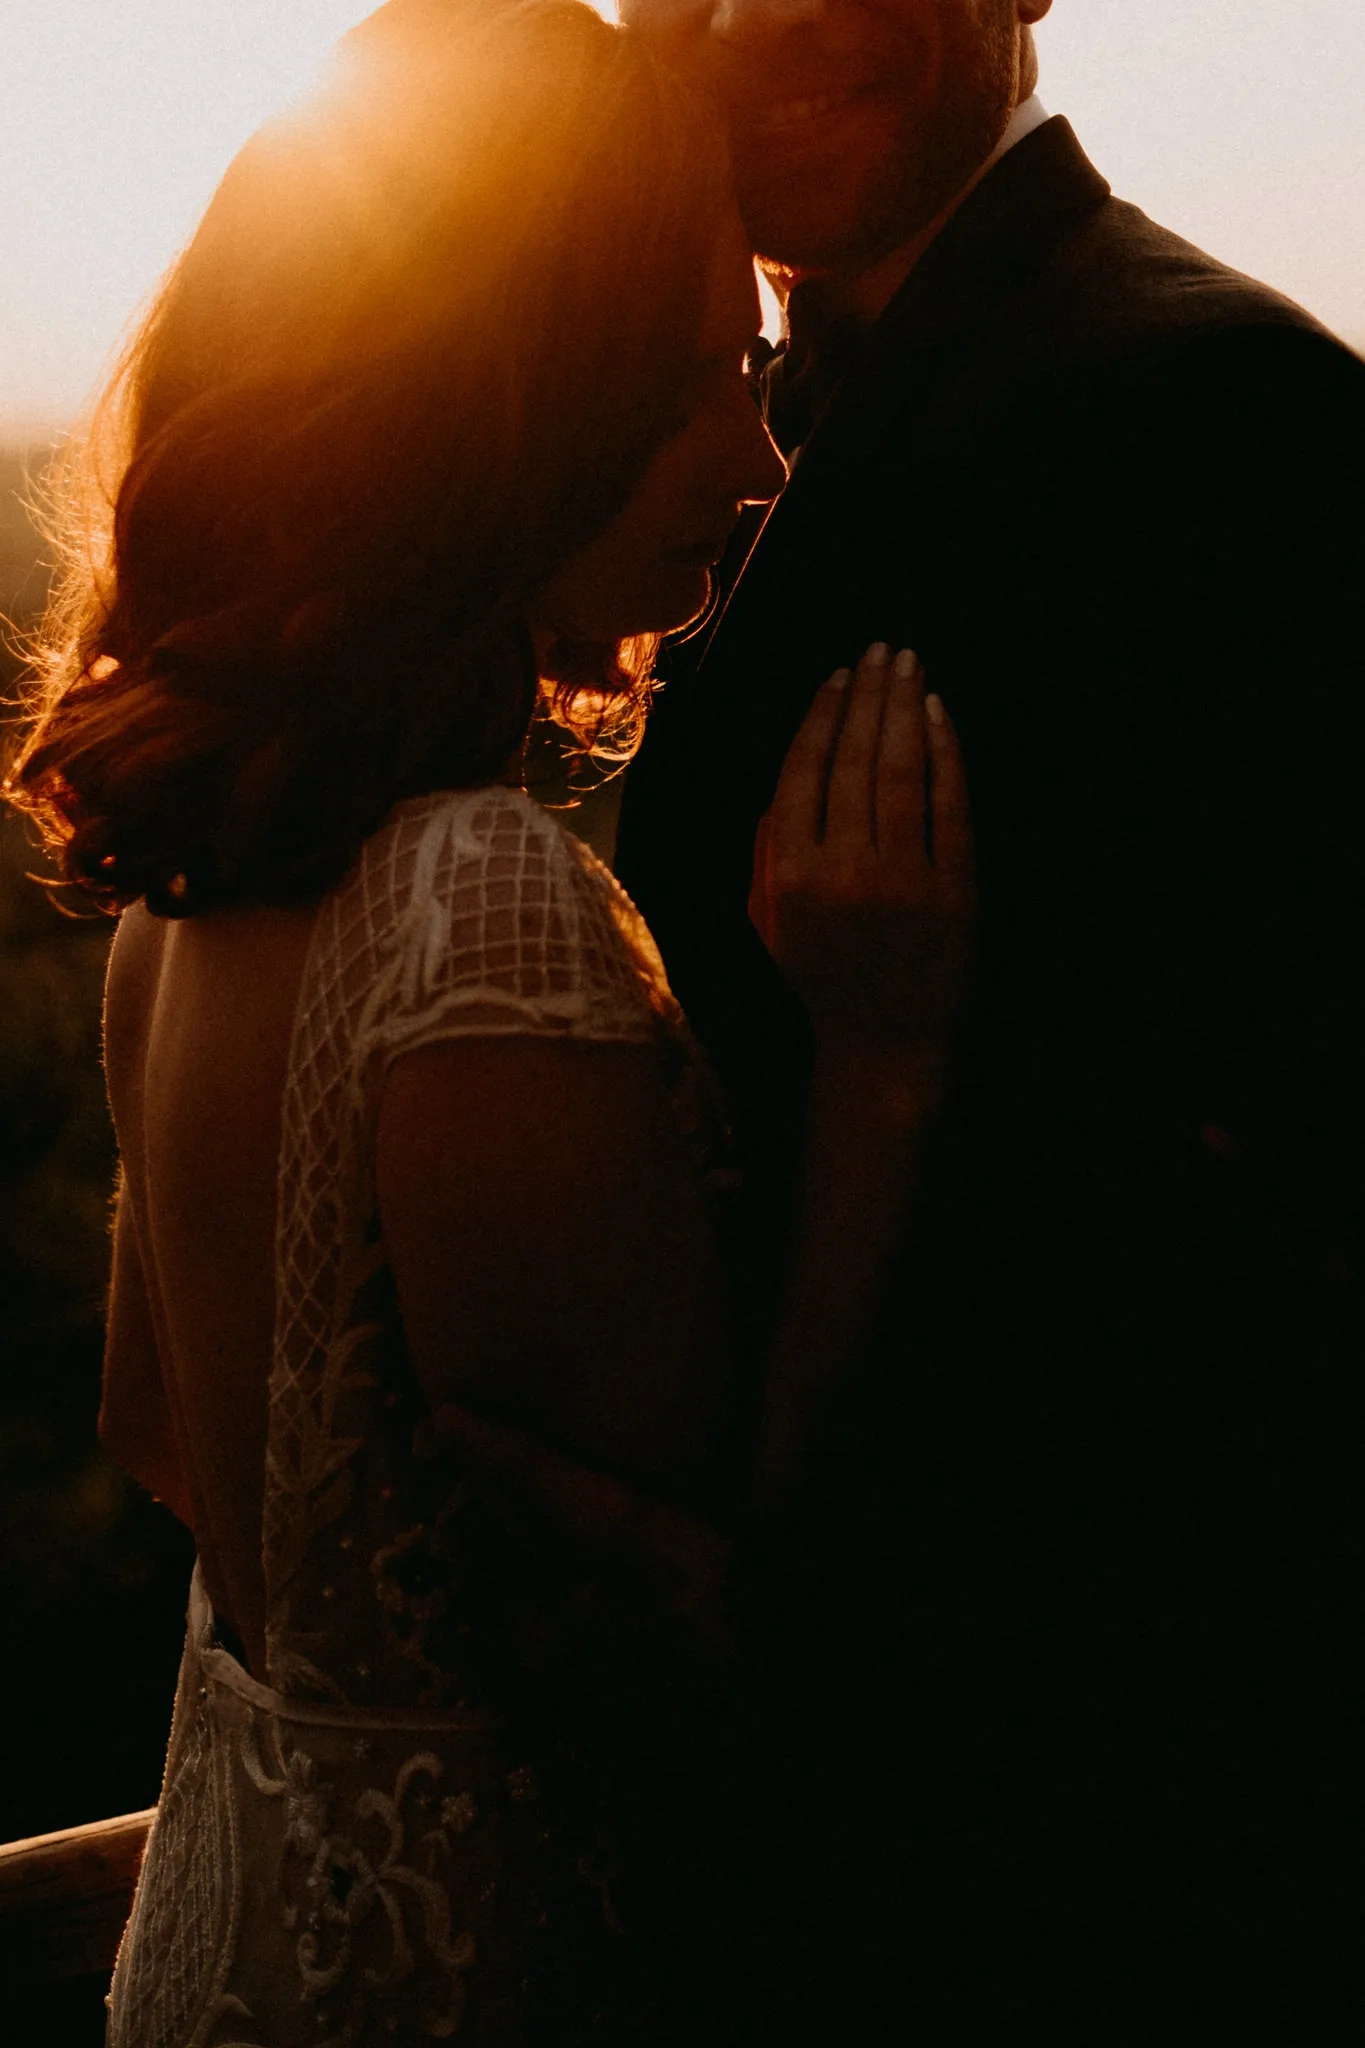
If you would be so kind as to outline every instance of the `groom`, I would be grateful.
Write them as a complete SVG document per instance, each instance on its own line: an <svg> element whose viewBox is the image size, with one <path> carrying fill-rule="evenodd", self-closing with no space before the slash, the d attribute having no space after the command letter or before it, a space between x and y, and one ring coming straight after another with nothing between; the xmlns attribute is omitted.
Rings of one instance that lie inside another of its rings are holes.
<svg viewBox="0 0 1365 2048"><path fill-rule="evenodd" d="M1355 1925L1328 1872L1349 1831L1348 1588L1359 1468L1348 1392L1361 1365L1365 1139L1365 661L1365 366L1301 310L1188 246L1112 196L1067 124L1039 105L1033 31L1051 0L622 0L622 17L722 102L748 232L787 299L790 337L761 376L767 415L794 473L710 625L679 650L626 791L617 862L727 1087L747 1183L729 1251L755 1356L763 1344L796 1186L808 1033L745 915L753 841L787 746L820 680L876 639L918 649L961 730L976 811L982 907L979 969L952 1098L879 1341L851 1385L785 1540L748 1577L757 1860L742 1887L767 1969L755 2022L768 2039L1002 2044L1028 2034L1067 2044L1330 2040Z"/></svg>

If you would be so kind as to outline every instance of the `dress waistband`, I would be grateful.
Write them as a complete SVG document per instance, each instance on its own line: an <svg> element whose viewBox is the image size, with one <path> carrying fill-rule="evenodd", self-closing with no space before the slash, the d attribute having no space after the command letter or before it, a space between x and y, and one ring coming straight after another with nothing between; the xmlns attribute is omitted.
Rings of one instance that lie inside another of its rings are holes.
<svg viewBox="0 0 1365 2048"><path fill-rule="evenodd" d="M190 1587L188 1629L203 1679L231 1692L255 1713L305 1726L363 1731L423 1731L477 1734L496 1733L505 1723L494 1711L444 1708L365 1708L311 1701L282 1694L254 1679L235 1655L218 1641L212 1606L203 1583L200 1564L196 1561Z"/></svg>

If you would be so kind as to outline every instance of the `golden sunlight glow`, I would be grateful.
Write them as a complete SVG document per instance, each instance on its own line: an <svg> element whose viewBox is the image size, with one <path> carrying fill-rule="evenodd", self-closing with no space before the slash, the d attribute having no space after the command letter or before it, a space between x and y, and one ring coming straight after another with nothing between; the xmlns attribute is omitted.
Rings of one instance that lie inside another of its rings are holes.
<svg viewBox="0 0 1365 2048"><path fill-rule="evenodd" d="M337 38L372 11L373 0L0 0L5 92L0 144L0 439L70 419L83 404L132 317L188 235L232 156L257 124L309 85ZM1365 6L1350 0L1148 0L1139 9L1057 0L1039 35L1044 103L1066 115L1116 189L1192 240L1290 293L1359 345L1365 338L1365 125L1359 117L1360 80L1365 74ZM617 0L591 0L605 19L615 19Z"/></svg>
<svg viewBox="0 0 1365 2048"><path fill-rule="evenodd" d="M192 0L5 0L5 121L0 126L0 191L4 196L0 322L7 343L0 367L0 426L67 413L79 404L126 323L188 235L232 156L260 122L309 89L338 37L372 10L363 0Z"/></svg>
<svg viewBox="0 0 1365 2048"><path fill-rule="evenodd" d="M0 438L62 421L84 404L132 317L188 236L232 157L258 124L305 92L321 72L337 39L373 11L375 0L2 0L5 98L0 147ZM616 19L616 0L592 0L604 18Z"/></svg>

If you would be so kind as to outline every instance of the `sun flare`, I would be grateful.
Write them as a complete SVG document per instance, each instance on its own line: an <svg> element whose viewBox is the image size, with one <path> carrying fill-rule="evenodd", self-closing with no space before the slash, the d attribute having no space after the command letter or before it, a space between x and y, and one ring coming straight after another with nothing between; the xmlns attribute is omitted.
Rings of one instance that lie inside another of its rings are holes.
<svg viewBox="0 0 1365 2048"><path fill-rule="evenodd" d="M10 0L5 9L6 119L0 126L0 189L23 201L7 207L6 279L0 282L0 325L8 338L0 372L0 423L60 418L79 402L94 370L188 236L232 157L260 123L300 98L323 72L336 39L372 10L361 0L162 0L114 8L106 0Z"/></svg>
<svg viewBox="0 0 1365 2048"><path fill-rule="evenodd" d="M0 267L0 432L59 422L79 406L123 330L191 232L230 160L259 124L302 98L323 74L338 38L374 11L374 0L126 0L5 0L5 120L0 125L0 190L5 196L5 262ZM616 0L591 0L604 19L616 20Z"/></svg>
<svg viewBox="0 0 1365 2048"><path fill-rule="evenodd" d="M0 439L61 423L77 412L135 312L190 233L231 158L260 122L306 93L338 38L373 11L373 0L2 0L5 100L0 130L0 336ZM1365 131L1359 119L1359 80L1365 68L1365 11L1356 0L1300 0L1290 43L1273 0L1145 0L1140 27L1118 35L1107 8L1054 8L1040 36L1045 104L1067 114L1117 189L1187 237L1298 298L1357 343L1365 342L1365 273L1360 264L1365 186ZM616 18L616 0L591 0L604 19Z"/></svg>

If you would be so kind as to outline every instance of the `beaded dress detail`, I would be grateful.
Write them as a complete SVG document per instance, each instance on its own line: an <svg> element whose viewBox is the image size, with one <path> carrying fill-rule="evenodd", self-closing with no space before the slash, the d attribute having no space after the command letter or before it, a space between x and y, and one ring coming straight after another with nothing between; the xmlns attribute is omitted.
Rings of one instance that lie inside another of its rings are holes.
<svg viewBox="0 0 1365 2048"><path fill-rule="evenodd" d="M660 1046L681 1120L704 1166L717 1130L708 1084L641 918L603 866L524 793L492 787L400 803L319 912L303 973L286 1080L278 1184L275 1341L270 1383L263 1545L267 1598L267 1683L258 1683L218 1641L197 1573L163 1791L111 1992L109 2048L364 2048L456 2038L480 2048L637 2042L650 2038L648 1979L615 1907L611 1821L553 1685L531 1686L510 1616L551 1609L560 1593L484 1510L456 1460L418 1461L412 1440L427 1411L407 1355L377 1212L373 1165L380 1098L388 1067L406 1051L462 1035L527 1035Z"/></svg>

